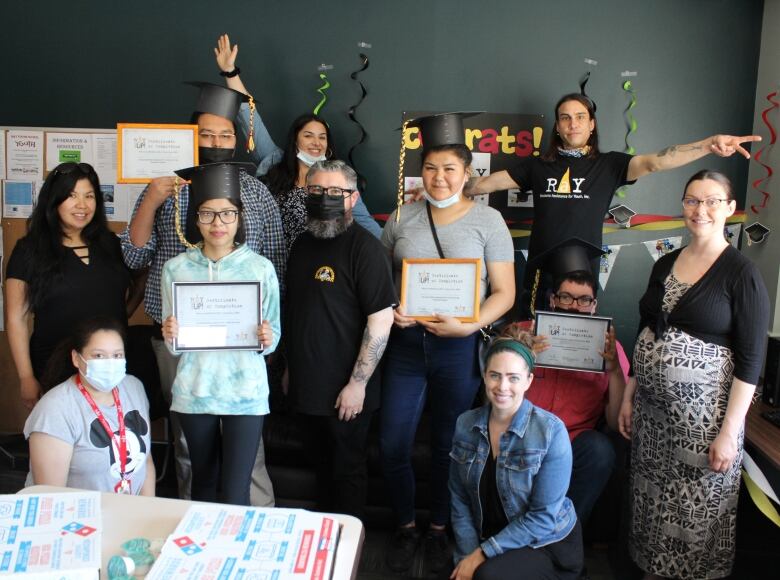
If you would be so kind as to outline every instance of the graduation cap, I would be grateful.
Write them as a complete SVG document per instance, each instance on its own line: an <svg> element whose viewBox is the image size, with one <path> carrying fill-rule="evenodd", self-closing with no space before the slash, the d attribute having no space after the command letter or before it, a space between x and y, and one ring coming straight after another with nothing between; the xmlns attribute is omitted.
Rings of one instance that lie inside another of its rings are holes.
<svg viewBox="0 0 780 580"><path fill-rule="evenodd" d="M240 203L240 170L243 169L249 173L254 172L254 167L251 163L231 162L223 162L196 166L175 171L176 175L190 182L190 194L187 212L187 222L186 226L187 238L199 240L200 234L196 222L196 214L198 207L208 200L217 199L228 199ZM177 233L182 237L179 226ZM176 211L176 217L180 213Z"/></svg>
<svg viewBox="0 0 780 580"><path fill-rule="evenodd" d="M622 204L619 205L609 209L608 212L614 219L617 224L626 228L630 228L630 219L637 213L627 206Z"/></svg>
<svg viewBox="0 0 780 580"><path fill-rule="evenodd" d="M747 236L748 245L755 243L759 244L763 242L771 232L771 229L758 222L756 222L744 228L744 231Z"/></svg>
<svg viewBox="0 0 780 580"><path fill-rule="evenodd" d="M422 137L423 149L447 145L465 145L465 131L463 123L463 119L483 113L479 112L456 112L440 113L411 119L406 122L406 127L419 127Z"/></svg>
<svg viewBox="0 0 780 580"><path fill-rule="evenodd" d="M207 113L226 118L233 122L237 116L240 106L244 102L248 102L250 109L250 122L249 133L247 137L247 147L248 151L254 150L254 127L253 127L255 104L252 96L214 83L195 81L186 81L185 84L200 88L200 93L194 111L198 113Z"/></svg>
<svg viewBox="0 0 780 580"><path fill-rule="evenodd" d="M574 237L563 241L548 249L543 251L531 258L528 262L529 271L535 271L533 288L530 305L532 315L535 315L535 305L539 279L542 271L549 273L554 279L576 271L592 272L591 261L605 253L602 248L580 238Z"/></svg>

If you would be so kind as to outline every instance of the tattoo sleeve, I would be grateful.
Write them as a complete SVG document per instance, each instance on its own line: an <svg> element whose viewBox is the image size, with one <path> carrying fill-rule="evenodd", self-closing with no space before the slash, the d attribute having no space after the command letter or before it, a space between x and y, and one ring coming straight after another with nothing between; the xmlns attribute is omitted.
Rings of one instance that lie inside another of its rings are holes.
<svg viewBox="0 0 780 580"><path fill-rule="evenodd" d="M676 153L680 152L684 152L700 150L702 149L702 146L698 144L691 144L689 145L683 145L673 146L667 147L661 150L657 153L657 157L662 157L666 156L673 157Z"/></svg>
<svg viewBox="0 0 780 580"><path fill-rule="evenodd" d="M372 335L368 326L366 326L361 342L360 350L352 372L351 379L356 382L364 384L367 383L379 363L387 345L389 335L387 334L376 336Z"/></svg>

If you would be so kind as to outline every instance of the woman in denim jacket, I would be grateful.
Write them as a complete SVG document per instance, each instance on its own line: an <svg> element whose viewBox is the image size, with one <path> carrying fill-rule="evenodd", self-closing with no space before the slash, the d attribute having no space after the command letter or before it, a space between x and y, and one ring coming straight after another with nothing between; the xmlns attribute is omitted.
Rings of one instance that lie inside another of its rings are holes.
<svg viewBox="0 0 780 580"><path fill-rule="evenodd" d="M545 578L578 579L583 563L581 531L573 505L566 495L571 472L572 454L565 426L558 418L524 400L524 394L533 380L534 356L532 350L513 336L495 340L487 352L484 379L488 403L482 407L463 413L458 419L452 447L449 485L452 498L451 518L456 544L454 559L456 564L451 579L514 579L521 570L523 579Z"/></svg>

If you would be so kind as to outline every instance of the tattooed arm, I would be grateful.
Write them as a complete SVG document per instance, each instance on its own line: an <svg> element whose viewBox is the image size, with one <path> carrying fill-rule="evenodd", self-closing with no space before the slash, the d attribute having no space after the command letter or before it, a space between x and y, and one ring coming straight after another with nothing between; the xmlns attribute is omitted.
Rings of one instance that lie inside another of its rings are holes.
<svg viewBox="0 0 780 580"><path fill-rule="evenodd" d="M354 419L363 409L366 385L381 359L386 347L393 322L393 309L389 307L367 316L367 322L360 348L349 382L340 392L334 406L338 411L339 420L346 421Z"/></svg>
<svg viewBox="0 0 780 580"><path fill-rule="evenodd" d="M656 153L634 156L629 163L627 179L633 181L649 173L677 168L692 162L712 153L721 157L728 157L737 152L749 159L751 154L742 147L742 143L760 141L761 137L756 135L739 137L727 135L716 135L694 143L667 147Z"/></svg>

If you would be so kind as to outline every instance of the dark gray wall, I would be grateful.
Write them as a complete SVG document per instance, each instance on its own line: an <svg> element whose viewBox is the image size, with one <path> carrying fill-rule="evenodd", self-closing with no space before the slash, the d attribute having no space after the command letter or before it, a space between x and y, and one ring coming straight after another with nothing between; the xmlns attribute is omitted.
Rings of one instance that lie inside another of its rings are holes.
<svg viewBox="0 0 780 580"><path fill-rule="evenodd" d="M0 43L5 62L0 93L0 125L83 127L111 127L118 121L172 122L188 120L195 95L179 83L192 79L220 81L211 51L219 34L227 31L240 46L239 61L244 81L256 97L273 136L281 143L292 118L317 104L317 64L334 64L324 115L332 122L339 148L345 153L359 133L345 115L360 93L348 74L358 67L358 41L370 42L370 68L360 76L370 92L358 112L370 139L356 154L357 168L369 178L366 199L372 212L390 211L395 195L399 135L396 131L402 110L479 110L552 114L550 109L559 96L578 89L577 82L586 69L585 58L598 60L587 90L597 103L602 149L624 149L623 111L628 101L621 88L621 70L636 71L638 127L632 142L641 153L723 132L746 135L752 128L763 2L756 0L550 0L533 2L514 0L397 0L393 2L336 0L202 1L64 2L44 0L33 2L3 2L0 13L4 25ZM695 169L707 166L721 169L734 178L740 197L744 196L748 164L742 159L707 159L691 167L642 179L623 201L641 213L678 214L681 185ZM603 297L602 308L617 316L621 338L633 343L635 305L653 260L634 255L636 247L619 255L615 276ZM631 243L665 234L633 231L604 237L610 243Z"/></svg>

